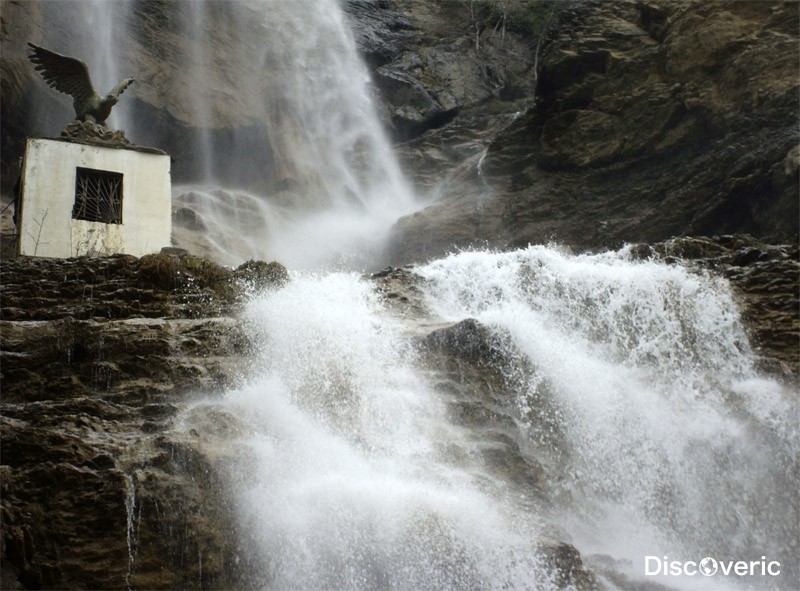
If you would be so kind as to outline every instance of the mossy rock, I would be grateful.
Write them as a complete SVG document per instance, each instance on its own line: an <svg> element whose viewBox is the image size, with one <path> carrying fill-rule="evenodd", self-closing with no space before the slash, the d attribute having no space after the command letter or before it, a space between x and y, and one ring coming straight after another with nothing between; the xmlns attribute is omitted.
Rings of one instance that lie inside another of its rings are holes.
<svg viewBox="0 0 800 591"><path fill-rule="evenodd" d="M180 261L179 257L165 254L151 254L140 257L138 271L138 282L141 287L170 291L176 289L179 285L179 277L178 273L179 269Z"/></svg>
<svg viewBox="0 0 800 591"><path fill-rule="evenodd" d="M175 253L163 252L157 254L147 255L139 259L137 277L140 288L173 293L180 296L186 307L185 312L190 318L214 313L229 313L234 305L241 302L247 294L273 287L279 287L288 281L288 273L285 267L277 262L247 261L235 270L224 267L206 259L194 256L184 252Z"/></svg>
<svg viewBox="0 0 800 591"><path fill-rule="evenodd" d="M261 290L273 287L279 287L286 284L289 279L288 271L282 264L273 261L269 263L262 261L249 260L238 267L234 273L237 279L249 287L256 290Z"/></svg>
<svg viewBox="0 0 800 591"><path fill-rule="evenodd" d="M180 255L160 253L142 256L139 260L138 277L141 286L170 291L194 285L201 288L206 287L217 290L221 285L229 283L233 277L232 271L208 260L187 254Z"/></svg>

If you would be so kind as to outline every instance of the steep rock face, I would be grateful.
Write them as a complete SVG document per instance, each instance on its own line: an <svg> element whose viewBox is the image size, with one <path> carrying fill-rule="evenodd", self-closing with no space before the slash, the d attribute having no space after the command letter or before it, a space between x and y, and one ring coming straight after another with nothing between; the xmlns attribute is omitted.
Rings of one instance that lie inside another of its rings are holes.
<svg viewBox="0 0 800 591"><path fill-rule="evenodd" d="M344 5L351 18L358 45L373 70L373 80L380 93L382 114L397 139L408 139L449 123L463 110L495 99L510 101L530 96L533 89L532 63L533 55L528 46L530 39L504 26L502 16L486 9L488 5L477 7L463 3L422 0L404 0L376 2L365 0L351 0Z"/></svg>
<svg viewBox="0 0 800 591"><path fill-rule="evenodd" d="M3 531L0 546L3 588L240 588L247 585L248 559L237 543L236 523L220 480L226 456L220 446L212 454L203 441L229 427L225 417L207 416L203 433L171 429L175 416L191 401L215 394L238 380L251 354L250 342L233 314L239 298L249 286L277 285L286 278L280 265L250 262L234 272L195 257L161 254L138 259L128 256L66 260L22 258L2 264L2 397L0 423Z"/></svg>
<svg viewBox="0 0 800 591"><path fill-rule="evenodd" d="M766 238L795 237L798 231L798 104L797 5L783 2L670 2L648 1L583 2L567 5L549 30L541 57L536 106L493 137L483 167L493 195L478 207L474 199L455 208L444 201L397 225L397 261L439 254L446 246L484 240L504 246L556 240L578 248L615 247L625 241L658 241L677 235L746 232ZM450 228L474 227L477 216L493 221L464 241L463 233L450 236Z"/></svg>

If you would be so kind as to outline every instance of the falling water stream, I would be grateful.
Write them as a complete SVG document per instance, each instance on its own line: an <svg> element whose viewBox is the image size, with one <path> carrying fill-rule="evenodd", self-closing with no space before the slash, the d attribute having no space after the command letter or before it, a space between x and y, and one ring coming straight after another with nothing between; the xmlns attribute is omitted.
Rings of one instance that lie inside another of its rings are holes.
<svg viewBox="0 0 800 591"><path fill-rule="evenodd" d="M85 41L92 40L92 46L79 49L76 55L96 55L97 59L93 61L94 67L91 73L97 93L104 95L112 90L120 81L129 76L123 57L124 51L121 41L130 33L129 22L133 0L116 0L112 2L105 0L90 0L75 4L84 14L94 35L84 38ZM127 109L114 109L108 120L110 127L118 129L131 129L133 125Z"/></svg>
<svg viewBox="0 0 800 591"><path fill-rule="evenodd" d="M608 588L657 583L676 589L795 588L798 580L798 413L796 393L757 370L730 286L720 278L656 260L638 261L625 251L578 257L544 245L506 253L464 252L414 268L428 316L402 315L379 296L372 281L353 271L374 264L390 225L417 207L375 113L367 70L359 59L343 13L335 0L252 2L269 31L259 45L264 66L274 78L264 102L276 163L290 201L214 185L210 135L206 178L176 190L176 199L201 214L216 258L233 265L247 258L276 259L293 269L287 286L255 296L244 319L259 354L245 385L194 405L175 427L188 430L202 413L226 412L240 425L223 444L235 450L226 472L255 587L274 589L555 589L559 586L541 551L559 541L573 543ZM480 453L496 434L454 419L443 374L431 365L419 334L470 318L505 336L502 354L520 361L514 390L485 408L504 412L520 461L543 467L536 490L527 490ZM646 575L648 556L675 561L780 561L782 575ZM129 479L127 535L130 561L135 557L135 487ZM207 28L206 2L189 3L191 27ZM97 72L96 85L118 82L120 71ZM86 4L98 20L113 2ZM198 48L192 58L199 70L209 57Z"/></svg>
<svg viewBox="0 0 800 591"><path fill-rule="evenodd" d="M730 288L724 280L663 262L634 260L626 251L577 257L543 245L509 253L467 252L417 267L429 323L451 323L471 318L508 337L505 354L522 361L524 378L501 405L511 419L521 461L544 466L538 490L526 490L480 453L492 434L453 419L441 379L418 344L424 321L389 309L368 280L352 271L330 271L331 266L357 269L372 261L390 224L415 206L372 107L369 80L337 2L270 2L271 33L265 41L264 61L279 71L267 101L272 136L281 138L276 160L300 206L287 206L223 188L185 187L182 197L232 239L216 245L221 252L280 260L294 270L289 285L253 298L245 322L260 351L248 384L193 406L181 426L187 429L203 411L228 412L241 426L225 444L237 450L227 475L243 533L242 547L251 557L253 586L277 589L554 589L559 586L541 551L558 540L573 543L608 588L657 582L669 588L791 588L797 576L798 530L797 403L785 386L759 374ZM646 556L682 561L779 560L781 576L647 576Z"/></svg>
<svg viewBox="0 0 800 591"><path fill-rule="evenodd" d="M249 192L209 186L208 178L203 185L180 187L175 191L177 200L194 208L209 227L208 235L215 245L214 257L228 264L241 263L246 257L275 258L294 268L312 269L330 265L357 268L370 263L389 228L399 217L412 212L417 205L399 167L373 105L369 73L361 60L337 0L297 0L254 3L252 17L261 19L265 36L259 40L260 52L250 53L250 59L259 60L269 77L269 91L262 100L274 158L275 175L278 179L274 195L256 195ZM199 31L191 31L196 44L203 45L206 2L192 3L192 22ZM209 161L217 148L212 143L203 148ZM199 63L209 58L200 54Z"/></svg>

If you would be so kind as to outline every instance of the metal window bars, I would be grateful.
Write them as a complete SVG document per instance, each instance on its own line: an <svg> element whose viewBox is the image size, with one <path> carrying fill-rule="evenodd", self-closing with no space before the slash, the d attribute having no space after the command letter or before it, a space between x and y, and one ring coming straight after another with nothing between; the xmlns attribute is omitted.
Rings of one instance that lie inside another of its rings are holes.
<svg viewBox="0 0 800 591"><path fill-rule="evenodd" d="M120 173L78 167L76 171L75 200L71 218L109 224L122 224L122 199L123 177Z"/></svg>

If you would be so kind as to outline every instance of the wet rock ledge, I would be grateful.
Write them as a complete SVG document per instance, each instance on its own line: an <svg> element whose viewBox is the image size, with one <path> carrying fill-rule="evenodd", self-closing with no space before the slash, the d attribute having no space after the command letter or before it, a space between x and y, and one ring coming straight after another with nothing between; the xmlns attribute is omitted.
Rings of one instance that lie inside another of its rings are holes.
<svg viewBox="0 0 800 591"><path fill-rule="evenodd" d="M2 523L0 554L3 589L70 588L242 588L249 567L235 546L235 519L230 516L214 464L191 440L182 439L166 429L181 406L235 383L252 352L235 314L250 291L281 285L288 277L280 264L249 261L233 271L179 251L137 258L124 255L101 258L54 259L22 258L4 262L0 271L0 315L2 399L0 406L0 516Z"/></svg>
<svg viewBox="0 0 800 591"><path fill-rule="evenodd" d="M780 244L769 244L746 234L734 234L709 237L680 237L650 245L641 243L633 247L633 253L644 258L655 257L670 263L681 261L723 276L729 280L737 296L743 320L748 329L761 368L794 384L800 383L800 249L797 241Z"/></svg>

